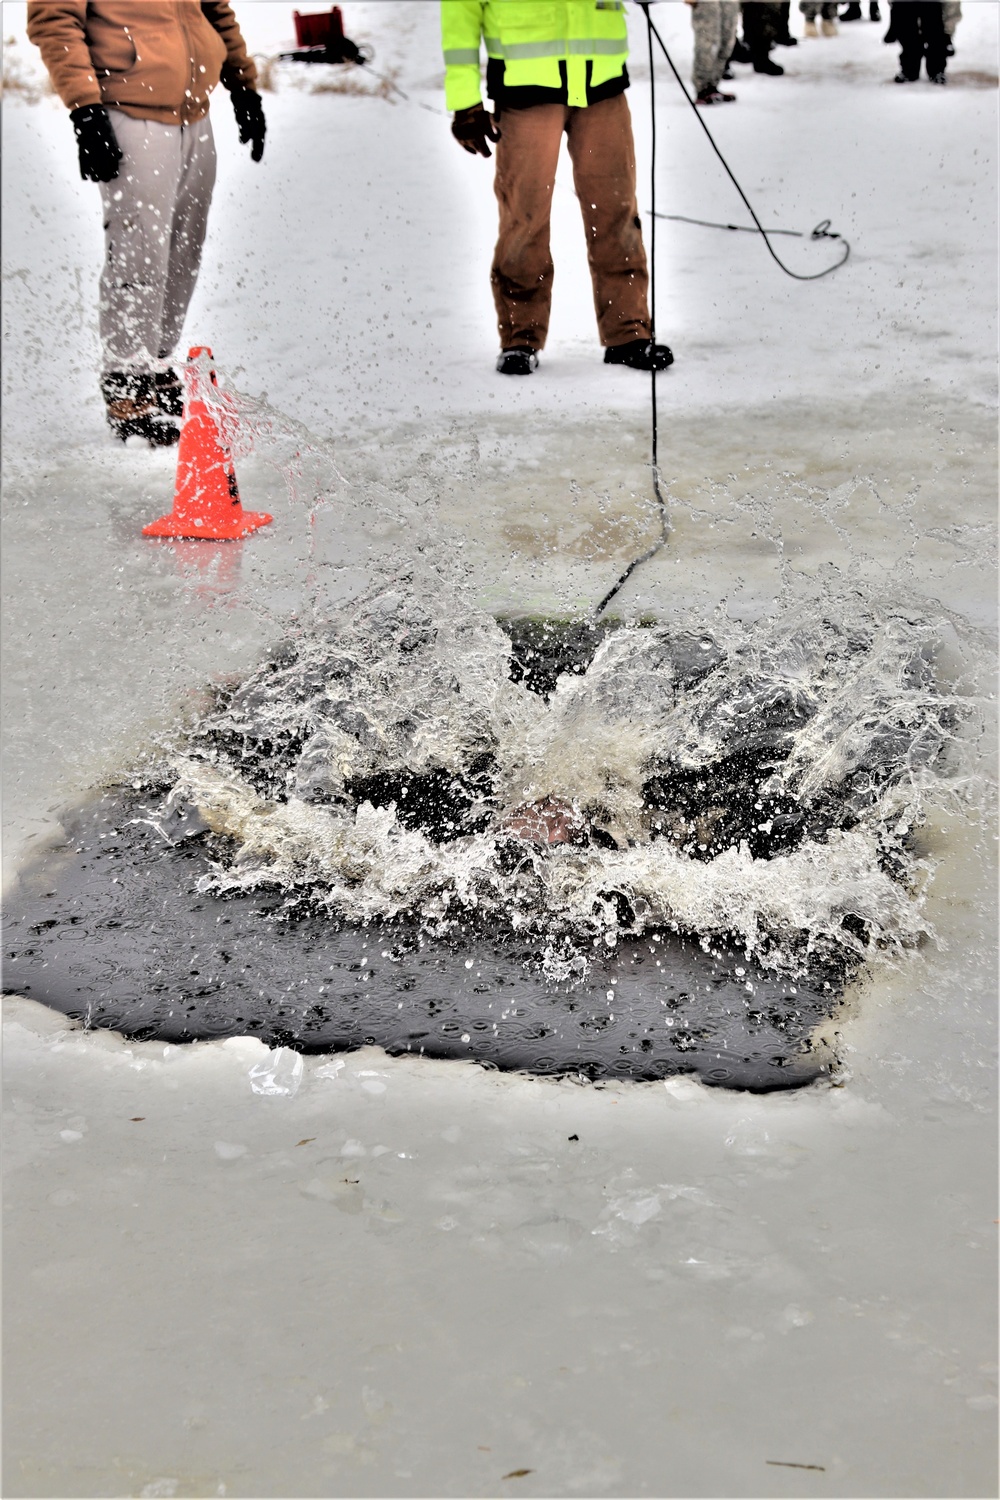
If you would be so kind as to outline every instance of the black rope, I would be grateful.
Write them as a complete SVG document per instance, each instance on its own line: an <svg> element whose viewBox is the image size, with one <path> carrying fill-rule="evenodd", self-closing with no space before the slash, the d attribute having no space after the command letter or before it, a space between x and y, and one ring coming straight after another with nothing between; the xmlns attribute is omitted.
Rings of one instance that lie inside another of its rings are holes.
<svg viewBox="0 0 1000 1500"><path fill-rule="evenodd" d="M806 232L777 229L765 230L747 197L721 152L683 81L649 13L649 0L638 0L646 21L650 80L651 142L650 324L651 328L651 460L653 487L659 509L660 537L646 552L631 561L594 610L595 618L601 614L635 570L658 553L665 544L670 532L667 509L659 482L655 347L656 223L657 218L735 231L760 234L770 254L782 271L794 279L804 281L818 280L844 265L851 254L850 245L842 236L830 229L830 219L821 220L808 235L809 240L839 239L845 252L836 263L816 273L806 274L793 271L784 264L770 243L770 235L782 235L804 238ZM654 36L685 98L693 110L715 153L751 216L754 227L715 223L683 216L657 213L655 200L656 126L653 42Z"/></svg>
<svg viewBox="0 0 1000 1500"><path fill-rule="evenodd" d="M849 243L829 228L830 220L822 220L808 236L813 240L827 238L840 240L844 248L844 253L840 260L818 272L808 274L795 272L785 265L771 245L769 235L778 233L797 235L795 231L769 231L764 228L742 188L721 152L705 121L703 114L688 91L657 29L651 20L648 1L640 6L644 13L650 37L655 38L680 88L719 160L751 216L755 229L744 231L760 233L772 257L784 273L797 280L808 281L820 279L841 267L850 256ZM739 230L741 226L714 226ZM650 40L650 56L653 51ZM708 221L691 221L704 223Z"/></svg>
<svg viewBox="0 0 1000 1500"><path fill-rule="evenodd" d="M660 535L651 548L631 562L604 596L594 610L595 619L600 615L635 570L659 552L666 542L670 531L666 504L660 488L658 458L658 407L656 391L656 350L655 346L656 326L655 320L656 298L656 209L655 201L656 157L655 75L653 63L652 32L647 3L641 5L647 21L648 56L650 76L651 138L651 190L650 279L650 349L651 371L651 455L652 481L658 507Z"/></svg>
<svg viewBox="0 0 1000 1500"><path fill-rule="evenodd" d="M849 244L840 234L830 230L830 219L823 219L807 235L805 231L794 231L786 229L772 228L767 231L767 235L774 236L779 235L809 239L813 241L824 239L840 240L845 247L845 253L840 261L819 274L826 275L845 263L850 253ZM683 215L657 213L655 217L665 220L752 234L758 234L763 232L756 227L702 220Z"/></svg>

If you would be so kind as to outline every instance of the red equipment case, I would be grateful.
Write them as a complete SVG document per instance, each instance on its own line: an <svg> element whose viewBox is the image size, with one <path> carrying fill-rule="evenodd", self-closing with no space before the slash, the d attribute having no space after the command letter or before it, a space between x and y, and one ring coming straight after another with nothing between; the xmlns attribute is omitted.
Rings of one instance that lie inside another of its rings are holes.
<svg viewBox="0 0 1000 1500"><path fill-rule="evenodd" d="M339 6L335 6L328 12L302 14L297 11L293 12L297 46L301 48L320 46L326 46L344 36L342 12Z"/></svg>

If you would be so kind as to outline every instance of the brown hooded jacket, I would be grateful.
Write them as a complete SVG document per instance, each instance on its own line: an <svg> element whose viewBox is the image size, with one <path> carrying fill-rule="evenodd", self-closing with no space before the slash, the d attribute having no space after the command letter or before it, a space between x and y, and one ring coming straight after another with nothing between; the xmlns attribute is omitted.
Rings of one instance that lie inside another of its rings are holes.
<svg viewBox="0 0 1000 1500"><path fill-rule="evenodd" d="M39 48L57 93L69 110L100 103L118 108L128 115L165 124L192 124L208 112L210 93L220 80L228 89L256 86L256 68L248 53L231 5L221 0L86 0L28 0L28 36Z"/></svg>

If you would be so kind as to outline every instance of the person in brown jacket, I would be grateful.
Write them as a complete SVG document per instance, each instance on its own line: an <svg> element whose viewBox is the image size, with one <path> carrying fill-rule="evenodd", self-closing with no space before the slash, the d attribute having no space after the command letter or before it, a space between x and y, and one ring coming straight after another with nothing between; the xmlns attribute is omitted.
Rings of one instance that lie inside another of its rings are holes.
<svg viewBox="0 0 1000 1500"><path fill-rule="evenodd" d="M122 440L139 435L155 446L177 442L182 404L182 384L170 365L198 275L216 169L215 149L209 115L209 95L220 80L230 93L242 143L252 142L251 159L261 160L266 127L252 63L230 3L210 0L28 0L28 35L40 50L55 89L70 112L77 139L81 177L99 183L104 213L105 261L100 284L99 322L103 353L102 390L112 431Z"/></svg>

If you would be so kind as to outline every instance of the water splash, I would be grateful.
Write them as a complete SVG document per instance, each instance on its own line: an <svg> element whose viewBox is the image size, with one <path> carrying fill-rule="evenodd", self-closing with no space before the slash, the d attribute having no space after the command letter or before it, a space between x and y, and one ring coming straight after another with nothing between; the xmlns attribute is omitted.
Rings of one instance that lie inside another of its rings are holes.
<svg viewBox="0 0 1000 1500"><path fill-rule="evenodd" d="M389 578L284 647L235 688L227 689L173 758L172 808L193 807L222 841L205 888L219 893L278 888L290 913L305 904L357 924L414 916L435 938L491 930L532 938L540 967L558 979L586 974L589 952L658 928L739 943L750 958L793 973L818 959L848 965L875 948L896 952L929 934L921 903L932 869L915 836L930 801L958 794L968 777L964 733L975 708L965 677L968 653L950 620L875 604L858 592L809 604L792 601L752 624L689 621L683 630L657 622L592 631L582 651L579 628L497 621L477 607L459 579L431 572ZM526 809L565 806L582 835L550 844L512 833Z"/></svg>

